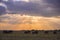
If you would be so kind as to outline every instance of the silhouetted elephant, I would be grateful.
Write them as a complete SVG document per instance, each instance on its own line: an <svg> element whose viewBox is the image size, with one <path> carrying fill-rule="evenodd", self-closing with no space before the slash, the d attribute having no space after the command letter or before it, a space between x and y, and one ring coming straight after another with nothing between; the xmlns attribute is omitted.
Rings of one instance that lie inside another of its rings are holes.
<svg viewBox="0 0 60 40"><path fill-rule="evenodd" d="M46 31L43 33L47 34L50 32Z"/></svg>
<svg viewBox="0 0 60 40"><path fill-rule="evenodd" d="M53 34L57 34L57 33L56 29L54 32L53 30Z"/></svg>
<svg viewBox="0 0 60 40"><path fill-rule="evenodd" d="M3 33L12 33L14 31L8 30L4 30Z"/></svg>
<svg viewBox="0 0 60 40"><path fill-rule="evenodd" d="M33 30L32 33L33 34L38 34L38 31L37 30Z"/></svg>
<svg viewBox="0 0 60 40"><path fill-rule="evenodd" d="M57 31L60 32L60 30Z"/></svg>
<svg viewBox="0 0 60 40"><path fill-rule="evenodd" d="M28 30L24 32L26 34L30 34L31 31L28 31Z"/></svg>

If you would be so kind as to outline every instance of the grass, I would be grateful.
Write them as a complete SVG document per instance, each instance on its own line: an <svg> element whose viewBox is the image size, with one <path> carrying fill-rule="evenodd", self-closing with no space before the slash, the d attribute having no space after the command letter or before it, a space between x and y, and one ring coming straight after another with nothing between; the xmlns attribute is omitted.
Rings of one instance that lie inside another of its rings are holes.
<svg viewBox="0 0 60 40"><path fill-rule="evenodd" d="M58 33L55 34L53 33L54 31L48 31L48 33L45 33L45 31L38 31L38 34L32 34L32 30L31 32L26 34L26 33L23 32L25 31L14 31L11 33L3 33L3 31L0 31L0 40L60 40L60 31L56 31Z"/></svg>

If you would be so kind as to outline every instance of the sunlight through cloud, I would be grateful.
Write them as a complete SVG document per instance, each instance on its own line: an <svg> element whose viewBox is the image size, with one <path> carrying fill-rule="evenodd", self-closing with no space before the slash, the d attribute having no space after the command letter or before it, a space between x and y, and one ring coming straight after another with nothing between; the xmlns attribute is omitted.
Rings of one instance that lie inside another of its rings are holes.
<svg viewBox="0 0 60 40"><path fill-rule="evenodd" d="M20 1L29 2L29 0L12 0L15 1Z"/></svg>

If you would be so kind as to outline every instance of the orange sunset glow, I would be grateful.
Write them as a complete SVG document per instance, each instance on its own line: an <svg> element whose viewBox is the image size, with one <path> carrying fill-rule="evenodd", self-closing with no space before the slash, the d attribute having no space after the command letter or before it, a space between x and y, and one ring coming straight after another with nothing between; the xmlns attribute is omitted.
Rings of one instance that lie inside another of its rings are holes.
<svg viewBox="0 0 60 40"><path fill-rule="evenodd" d="M36 16L25 15L15 14L7 14L0 16L1 20L2 19L0 23L0 30L33 30L31 29L38 30L51 30L60 29L59 25L60 27L60 18L54 17L48 17ZM6 19L6 17L7 17L7 18Z"/></svg>

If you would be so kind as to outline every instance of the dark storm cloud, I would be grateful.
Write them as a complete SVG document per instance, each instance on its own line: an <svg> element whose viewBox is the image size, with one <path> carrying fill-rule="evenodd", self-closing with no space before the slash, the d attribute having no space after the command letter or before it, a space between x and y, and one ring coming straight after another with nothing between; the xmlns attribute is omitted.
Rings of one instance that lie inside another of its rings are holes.
<svg viewBox="0 0 60 40"><path fill-rule="evenodd" d="M12 4L12 5L8 5L10 10L13 10L13 11L22 11L23 12L23 11L27 11L28 12L29 11L29 12L38 12L40 10L40 8L36 7L40 5L37 5L36 3L31 3L31 2L27 3L26 2L20 2L15 4L15 5ZM13 5L13 6L12 5Z"/></svg>
<svg viewBox="0 0 60 40"><path fill-rule="evenodd" d="M0 15L7 13L6 12L6 11L5 7L0 6Z"/></svg>
<svg viewBox="0 0 60 40"><path fill-rule="evenodd" d="M8 2L10 3L6 3L8 7L9 10L12 11L16 11L14 12L19 11L25 13L26 11L26 14L33 15L46 16L60 16L60 0L32 0L29 2L22 2L22 1L14 3Z"/></svg>

